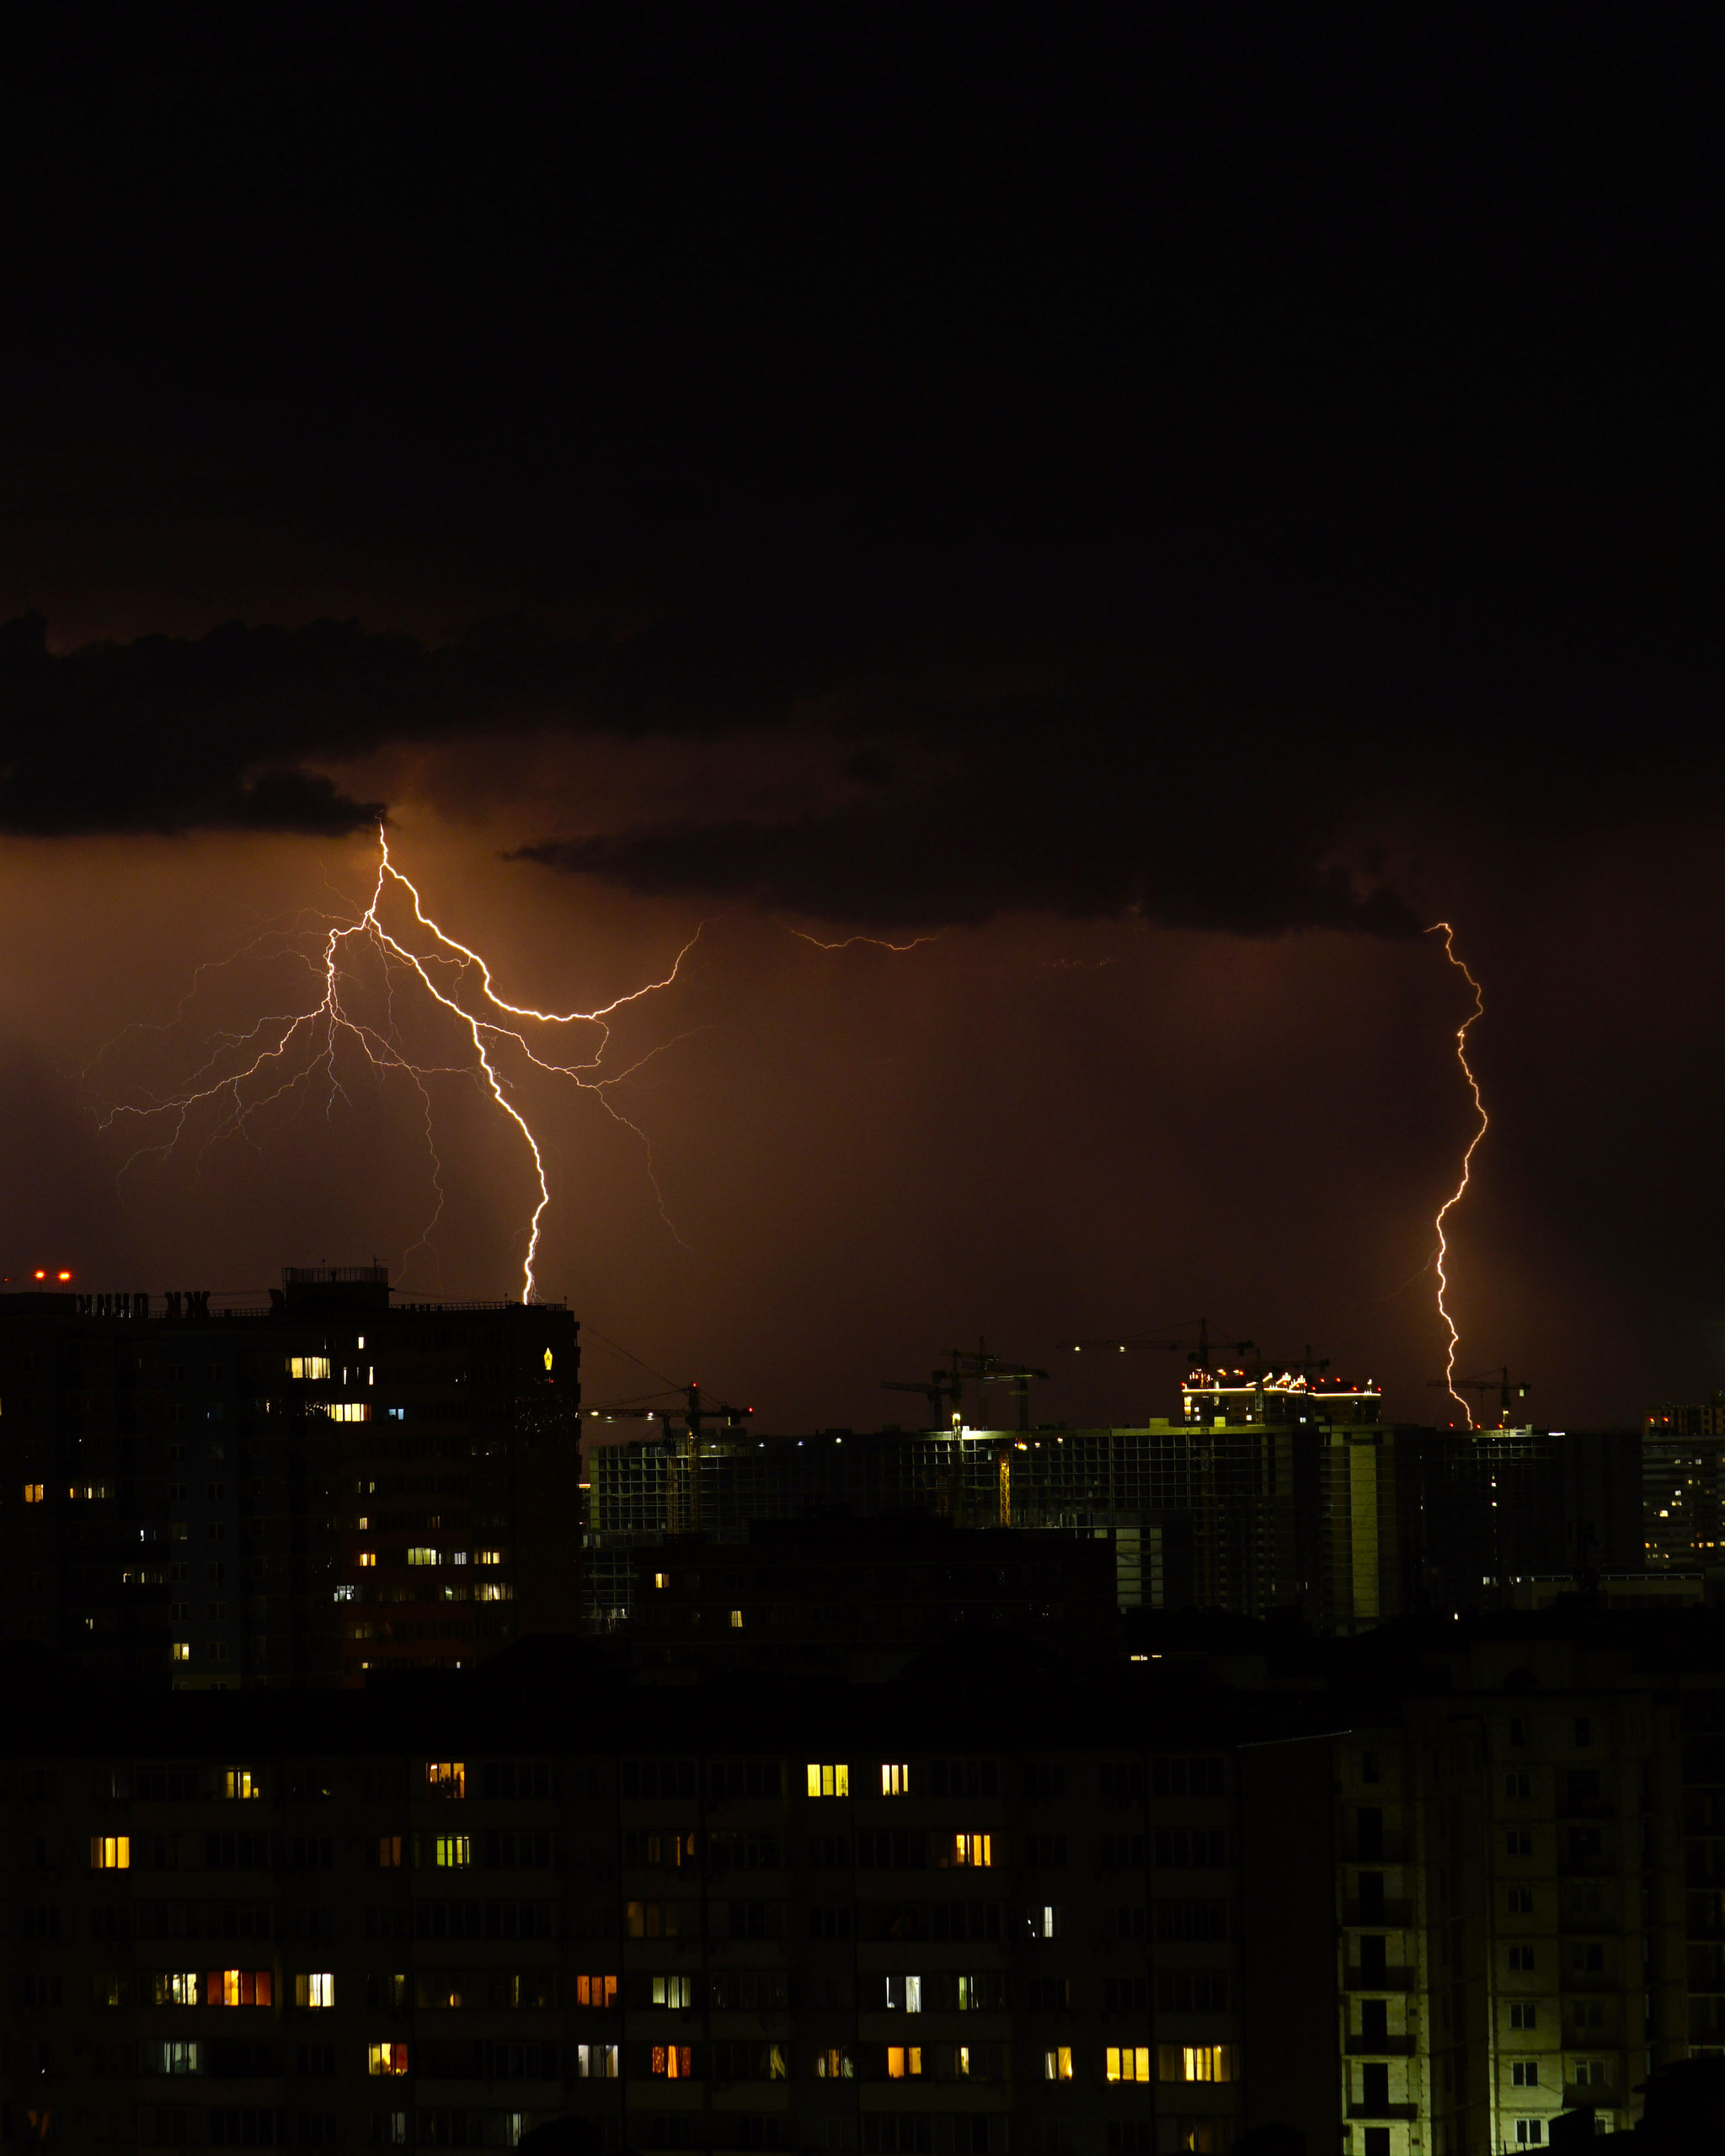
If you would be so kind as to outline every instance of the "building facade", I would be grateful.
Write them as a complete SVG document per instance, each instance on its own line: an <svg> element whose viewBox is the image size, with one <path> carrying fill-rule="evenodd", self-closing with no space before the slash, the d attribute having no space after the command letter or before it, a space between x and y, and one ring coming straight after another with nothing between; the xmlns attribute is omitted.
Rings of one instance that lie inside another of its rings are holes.
<svg viewBox="0 0 1725 2156"><path fill-rule="evenodd" d="M107 1680L184 1688L356 1683L369 1664L471 1661L527 1630L571 1630L577 1620L579 1351L574 1320L561 1307L505 1304L392 1307L386 1273L369 1267L290 1271L266 1308L211 1307L207 1294L0 1295L0 1412L9 1471L0 1488L0 1620L8 1637L52 1647Z"/></svg>

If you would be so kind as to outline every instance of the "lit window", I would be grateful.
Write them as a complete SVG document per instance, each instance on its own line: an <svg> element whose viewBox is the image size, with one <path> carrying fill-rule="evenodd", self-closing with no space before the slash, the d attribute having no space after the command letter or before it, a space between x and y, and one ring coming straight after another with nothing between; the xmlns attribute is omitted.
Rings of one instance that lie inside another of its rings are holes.
<svg viewBox="0 0 1725 2156"><path fill-rule="evenodd" d="M615 1975L578 1975L575 1979L575 2001L578 2005L606 2008L612 2006L616 2000L618 1980ZM654 1978L655 1986L665 1980Z"/></svg>
<svg viewBox="0 0 1725 2156"><path fill-rule="evenodd" d="M731 1629L742 1629L744 1625L744 1612L740 1609L733 1609L729 1613L729 1625Z"/></svg>
<svg viewBox="0 0 1725 2156"><path fill-rule="evenodd" d="M1031 1929L1033 1936L1052 1938L1060 1935L1060 1909L1053 1905L1043 1905L1039 1911L1033 1909L1031 1913Z"/></svg>
<svg viewBox="0 0 1725 2156"><path fill-rule="evenodd" d="M1061 2046L1044 2050L1044 2079L1052 2081L1070 2081L1072 2078L1072 2053L1071 2046Z"/></svg>
<svg viewBox="0 0 1725 2156"><path fill-rule="evenodd" d="M364 1336L359 1336L356 1342L356 1352L364 1351L366 1345L366 1340Z"/></svg>
<svg viewBox="0 0 1725 2156"><path fill-rule="evenodd" d="M148 2003L156 2006L197 2006L200 2001L201 1988L198 1972L151 1972L148 1979Z"/></svg>
<svg viewBox="0 0 1725 2156"><path fill-rule="evenodd" d="M494 1549L476 1550L473 1561L479 1565L492 1566L500 1565L503 1561L501 1550Z"/></svg>
<svg viewBox="0 0 1725 2156"><path fill-rule="evenodd" d="M883 1764L881 1769L881 1790L884 1795L909 1794L909 1769L907 1764Z"/></svg>
<svg viewBox="0 0 1725 2156"><path fill-rule="evenodd" d="M290 1357L287 1361L287 1374L296 1380L328 1380L331 1374L330 1358L323 1356Z"/></svg>
<svg viewBox="0 0 1725 2156"><path fill-rule="evenodd" d="M399 1868L402 1864L402 1836L396 1835L380 1837L378 1860L380 1868Z"/></svg>
<svg viewBox="0 0 1725 2156"><path fill-rule="evenodd" d="M441 1835L425 1838L429 1845L427 1854L432 1868L466 1868L471 1864L471 1838L465 1834L457 1835Z"/></svg>
<svg viewBox="0 0 1725 2156"><path fill-rule="evenodd" d="M302 1972L294 1976L295 2006L310 2009L334 2008L334 1975L329 1972Z"/></svg>
<svg viewBox="0 0 1725 2156"><path fill-rule="evenodd" d="M371 2043L367 2048L368 2073L373 2076L405 2075L409 2070L407 2046L403 2041Z"/></svg>
<svg viewBox="0 0 1725 2156"><path fill-rule="evenodd" d="M224 1772L222 1794L225 1798L241 1800L261 1798L263 1795L261 1778L249 1769L243 1768L232 1768Z"/></svg>
<svg viewBox="0 0 1725 2156"><path fill-rule="evenodd" d="M327 1418L337 1422L351 1423L368 1422L372 1415L369 1403L344 1402L330 1402L324 1405L322 1411Z"/></svg>
<svg viewBox="0 0 1725 2156"><path fill-rule="evenodd" d="M423 1546L410 1546L406 1552L406 1561L411 1566L432 1566L439 1565L442 1561L441 1554L435 1548Z"/></svg>
<svg viewBox="0 0 1725 2156"><path fill-rule="evenodd" d="M180 1641L172 1642L172 1659L176 1662L189 1662L191 1657L190 1642Z"/></svg>
<svg viewBox="0 0 1725 2156"><path fill-rule="evenodd" d="M841 2047L830 2047L817 2051L814 2058L814 2069L817 2079L854 2079L854 2064L852 2056L849 2050Z"/></svg>
<svg viewBox="0 0 1725 2156"><path fill-rule="evenodd" d="M665 1590L669 1585L669 1574L663 1572L656 1572L654 1576L654 1586L656 1590ZM479 1553L479 1562L489 1561L486 1553Z"/></svg>
<svg viewBox="0 0 1725 2156"><path fill-rule="evenodd" d="M922 1997L920 1975L906 1975L905 1981L905 2009L907 2013L921 2012L922 2006Z"/></svg>
<svg viewBox="0 0 1725 2156"><path fill-rule="evenodd" d="M921 2076L922 2070L922 2052L921 2047L889 2047L887 2052L887 2072L889 2079Z"/></svg>
<svg viewBox="0 0 1725 2156"><path fill-rule="evenodd" d="M692 2079L692 2051L690 2046L654 2046L651 2053L651 2072L654 2075L670 2079Z"/></svg>
<svg viewBox="0 0 1725 2156"><path fill-rule="evenodd" d="M687 2009L692 2004L692 1981L687 1976L654 1976L651 1980L651 2004L675 2010Z"/></svg>
<svg viewBox="0 0 1725 2156"><path fill-rule="evenodd" d="M553 1368L553 1353L548 1347L543 1353L543 1366L547 1372L550 1373Z"/></svg>
<svg viewBox="0 0 1725 2156"><path fill-rule="evenodd" d="M1183 2046L1165 2044L1158 2047L1160 2078L1164 2081L1204 2082L1231 2082L1236 2079L1235 2047L1226 2045ZM1123 2073L1121 2079L1134 2078Z"/></svg>
<svg viewBox="0 0 1725 2156"><path fill-rule="evenodd" d="M27 1503L39 1503L44 1502L45 1486L39 1482L24 1484L24 1501Z"/></svg>
<svg viewBox="0 0 1725 2156"><path fill-rule="evenodd" d="M848 1765L844 1764L809 1764L807 1768L807 1793L810 1797L848 1796Z"/></svg>
<svg viewBox="0 0 1725 2156"><path fill-rule="evenodd" d="M367 1550L361 1550L356 1553L356 1564L359 1568L375 1568L377 1562L376 1552Z"/></svg>
<svg viewBox="0 0 1725 2156"><path fill-rule="evenodd" d="M1149 2047L1107 2048L1106 2054L1106 2079L1110 2082L1147 2082L1150 2079ZM1166 2047L1178 2052L1178 2047Z"/></svg>
<svg viewBox="0 0 1725 2156"><path fill-rule="evenodd" d="M90 1865L93 1869L125 1869L130 1867L130 1838L126 1836L93 1836L90 1840Z"/></svg>
<svg viewBox="0 0 1725 2156"><path fill-rule="evenodd" d="M956 1866L991 1867L991 1836L987 1833L960 1833L954 1836L953 1862Z"/></svg>
<svg viewBox="0 0 1725 2156"><path fill-rule="evenodd" d="M582 2043L576 2047L578 2073L580 2078L617 2078L618 2071L618 2047L614 2043L592 2045Z"/></svg>
<svg viewBox="0 0 1725 2156"><path fill-rule="evenodd" d="M272 1982L270 1971L229 1970L207 1972L206 1977L204 2004L207 2006L269 2006L272 2002Z"/></svg>
<svg viewBox="0 0 1725 2156"><path fill-rule="evenodd" d="M142 2048L141 2066L144 2073L167 2075L199 2075L204 2071L203 2047L198 2041L171 2040L146 2042Z"/></svg>
<svg viewBox="0 0 1725 2156"><path fill-rule="evenodd" d="M506 1582L487 1582L476 1583L473 1599L489 1602L509 1600L513 1598L513 1587Z"/></svg>
<svg viewBox="0 0 1725 2156"><path fill-rule="evenodd" d="M429 1794L462 1799L465 1795L465 1765L459 1762L428 1762L426 1765L426 1785Z"/></svg>

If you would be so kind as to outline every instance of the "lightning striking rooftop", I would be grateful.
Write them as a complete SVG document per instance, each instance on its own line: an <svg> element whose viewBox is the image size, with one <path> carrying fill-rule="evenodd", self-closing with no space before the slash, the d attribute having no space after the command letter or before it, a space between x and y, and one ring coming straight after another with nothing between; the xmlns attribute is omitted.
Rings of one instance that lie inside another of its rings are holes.
<svg viewBox="0 0 1725 2156"><path fill-rule="evenodd" d="M1468 1191L1473 1156L1490 1123L1477 1078L1466 1053L1468 1032L1484 1012L1482 986L1455 951L1451 924L1440 921L1425 932L1443 935L1446 958L1462 974L1474 995L1474 1008L1456 1030L1456 1054L1478 1117L1478 1124L1464 1153L1458 1185L1438 1211L1435 1220L1438 1243L1435 1258L1438 1310L1449 1334L1445 1383L1451 1396L1461 1408L1469 1428L1475 1427L1471 1408L1455 1386L1454 1374L1460 1335L1448 1306L1446 1218Z"/></svg>

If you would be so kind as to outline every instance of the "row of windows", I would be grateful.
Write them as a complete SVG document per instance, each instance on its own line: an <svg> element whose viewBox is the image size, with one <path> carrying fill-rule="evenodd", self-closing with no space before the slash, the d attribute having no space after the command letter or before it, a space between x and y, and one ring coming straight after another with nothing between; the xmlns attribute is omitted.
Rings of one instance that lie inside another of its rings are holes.
<svg viewBox="0 0 1725 2156"><path fill-rule="evenodd" d="M1219 1756L1166 1755L1143 1761L1104 1763L1100 1770L1100 1794L1110 1801L1172 1796L1221 1796L1225 1792L1225 1761ZM880 1795L908 1796L914 1790L911 1764L884 1762L853 1783L851 1762L807 1762L802 1771L802 1786L809 1798L833 1798L873 1792L877 1773ZM1002 1793L1001 1763L990 1759L931 1758L915 1768L915 1793L929 1797L997 1796ZM620 1792L626 1799L694 1796L698 1793L699 1766L694 1758L639 1758L622 1761ZM710 1761L708 1770L710 1794L715 1798L782 1797L784 1780L778 1760ZM1066 1796L1065 1762L1028 1762L1023 1770L1024 1795L1032 1798L1053 1799Z"/></svg>

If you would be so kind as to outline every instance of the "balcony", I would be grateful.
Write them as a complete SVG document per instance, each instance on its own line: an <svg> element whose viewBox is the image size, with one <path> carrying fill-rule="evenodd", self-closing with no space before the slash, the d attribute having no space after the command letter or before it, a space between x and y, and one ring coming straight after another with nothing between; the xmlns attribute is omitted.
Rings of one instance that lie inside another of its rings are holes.
<svg viewBox="0 0 1725 2156"><path fill-rule="evenodd" d="M1370 1906L1358 1900L1345 1900L1343 1906L1343 1921L1345 1927L1388 1930L1407 1929L1414 1922L1414 1903L1410 1899L1386 1899Z"/></svg>
<svg viewBox="0 0 1725 2156"><path fill-rule="evenodd" d="M1388 2104L1372 2105L1363 2103L1350 2102L1346 2108L1348 2120L1385 2121L1413 2121L1418 2117L1418 2106L1415 2104Z"/></svg>
<svg viewBox="0 0 1725 2156"><path fill-rule="evenodd" d="M1386 2035L1381 2036L1350 2035L1346 2040L1346 2053L1349 2057L1385 2058L1412 2057L1417 2049L1416 2038L1411 2035Z"/></svg>
<svg viewBox="0 0 1725 2156"><path fill-rule="evenodd" d="M1345 1972L1344 1986L1348 1992L1386 1993L1406 1993L1414 1989L1416 1972L1410 1966L1388 1965L1375 1968L1349 1967Z"/></svg>

